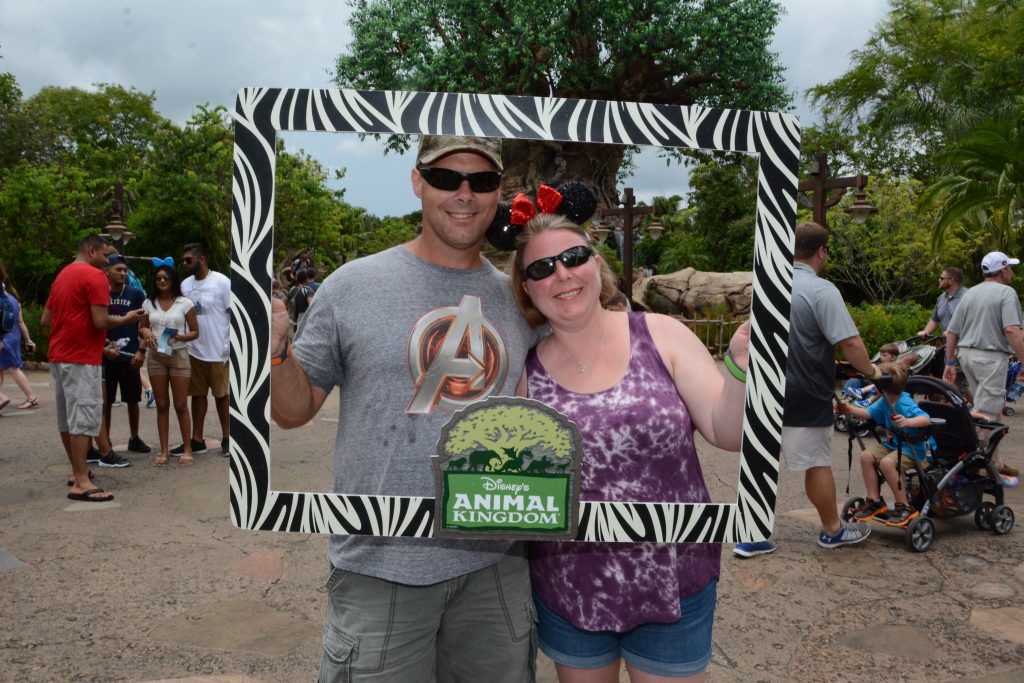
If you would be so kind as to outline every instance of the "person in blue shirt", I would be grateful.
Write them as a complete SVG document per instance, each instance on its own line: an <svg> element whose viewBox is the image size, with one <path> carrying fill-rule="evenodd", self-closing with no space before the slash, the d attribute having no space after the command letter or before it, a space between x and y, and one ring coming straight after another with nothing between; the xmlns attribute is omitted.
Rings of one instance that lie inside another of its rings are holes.
<svg viewBox="0 0 1024 683"><path fill-rule="evenodd" d="M936 444L931 437L924 441L910 441L919 429L930 425L931 419L904 390L909 374L902 365L895 363L882 363L878 369L892 378L882 393L882 399L867 407L849 406L849 413L859 419L872 419L887 430L886 439L861 453L860 460L867 493L865 505L854 514L856 521L867 521L877 517L890 526L904 526L918 516L908 499L901 470L911 466L914 461L919 462L925 469L931 465ZM891 514L880 492L879 469L892 491L896 502ZM903 460L897 462L901 451Z"/></svg>

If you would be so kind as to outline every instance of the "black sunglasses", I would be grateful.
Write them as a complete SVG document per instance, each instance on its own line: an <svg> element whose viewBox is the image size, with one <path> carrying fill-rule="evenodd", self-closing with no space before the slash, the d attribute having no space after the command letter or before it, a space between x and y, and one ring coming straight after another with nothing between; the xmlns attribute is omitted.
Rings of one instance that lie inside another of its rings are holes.
<svg viewBox="0 0 1024 683"><path fill-rule="evenodd" d="M466 174L446 168L421 167L417 169L423 179L430 185L435 188L446 191L455 191L460 187L463 181L468 181L471 191L478 193L489 193L498 189L503 174L498 171L485 171Z"/></svg>
<svg viewBox="0 0 1024 683"><path fill-rule="evenodd" d="M156 276L155 276L154 280L157 281L169 281L173 279L171 277L166 275L161 274Z"/></svg>
<svg viewBox="0 0 1024 683"><path fill-rule="evenodd" d="M578 245L568 249L555 256L538 259L524 268L523 273L529 279L537 281L547 278L556 271L556 261L560 261L566 268L575 268L587 262L594 252L591 247L584 245Z"/></svg>

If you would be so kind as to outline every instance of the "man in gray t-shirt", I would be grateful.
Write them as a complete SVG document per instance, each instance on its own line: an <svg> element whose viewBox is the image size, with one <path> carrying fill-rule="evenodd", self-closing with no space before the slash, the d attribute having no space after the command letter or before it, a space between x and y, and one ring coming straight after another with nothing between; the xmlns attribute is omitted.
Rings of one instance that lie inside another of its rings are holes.
<svg viewBox="0 0 1024 683"><path fill-rule="evenodd" d="M272 416L282 428L300 427L314 417L336 385L340 392L339 423L333 461L335 492L431 497L434 493L431 460L440 430L453 412L490 395L512 395L535 335L516 309L508 278L479 254L497 206L502 168L498 141L476 138L423 136L412 177L413 192L423 201L422 231L413 241L340 267L324 281L299 325L292 350L286 343L289 320L283 301L273 301ZM533 611L524 551L519 543L331 535L329 544L330 574L320 681L472 681L481 679L517 683L533 680Z"/></svg>
<svg viewBox="0 0 1024 683"><path fill-rule="evenodd" d="M1024 359L1024 333L1022 329L1022 311L1018 295L1008 284L1013 278L1013 267L1021 262L1001 252L991 252L982 259L983 282L971 288L957 307L946 331L946 365L943 376L944 381L952 383L956 375L957 356L974 397L974 409L992 419L998 419L1003 409L1009 354L1016 353L1018 358ZM1018 470L1003 463L998 449L993 455L993 460L1002 475L1015 476Z"/></svg>
<svg viewBox="0 0 1024 683"><path fill-rule="evenodd" d="M836 382L835 346L840 346L849 362L870 380L879 377L878 369L870 362L868 353L838 290L833 284L820 277L828 257L828 232L817 223L801 223L796 226L793 281L782 435L782 451L788 470L804 473L806 494L818 513L821 523L818 542L824 549L862 542L871 533L867 525L842 521L838 516L835 484L831 468L831 442L833 427L833 399ZM746 557L772 552L776 548L770 541L737 544L733 552Z"/></svg>

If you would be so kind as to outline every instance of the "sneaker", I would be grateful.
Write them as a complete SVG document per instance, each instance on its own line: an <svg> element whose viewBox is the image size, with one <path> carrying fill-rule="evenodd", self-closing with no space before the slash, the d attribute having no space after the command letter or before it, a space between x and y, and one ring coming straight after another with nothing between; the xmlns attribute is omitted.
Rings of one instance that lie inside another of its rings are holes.
<svg viewBox="0 0 1024 683"><path fill-rule="evenodd" d="M100 467L117 468L131 467L131 462L124 458L114 451L111 451L98 461L100 466Z"/></svg>
<svg viewBox="0 0 1024 683"><path fill-rule="evenodd" d="M998 473L1010 477L1015 477L1019 475L1019 470L1015 468L1004 463L1000 465L998 469Z"/></svg>
<svg viewBox="0 0 1024 683"><path fill-rule="evenodd" d="M129 439L127 447L128 451L139 453L150 453L151 449L139 436L134 436Z"/></svg>
<svg viewBox="0 0 1024 683"><path fill-rule="evenodd" d="M88 464L92 464L99 463L102 457L98 449L94 447L90 447L88 451L86 461Z"/></svg>
<svg viewBox="0 0 1024 683"><path fill-rule="evenodd" d="M858 510L853 516L855 521L860 522L866 522L888 512L888 509L884 499L875 500L868 498L865 502L863 507Z"/></svg>
<svg viewBox="0 0 1024 683"><path fill-rule="evenodd" d="M155 407L155 397L152 389L146 389L145 392L145 406L147 409Z"/></svg>
<svg viewBox="0 0 1024 683"><path fill-rule="evenodd" d="M829 535L823 528L819 534L818 543L821 547L830 549L840 546L859 543L863 541L870 535L871 531L867 524L841 521L841 529L834 535Z"/></svg>
<svg viewBox="0 0 1024 683"><path fill-rule="evenodd" d="M226 437L221 440L221 455L224 457L230 457L230 439Z"/></svg>
<svg viewBox="0 0 1024 683"><path fill-rule="evenodd" d="M904 526L914 519L918 517L919 513L909 506L897 503L894 511L884 523L888 526L899 527Z"/></svg>
<svg viewBox="0 0 1024 683"><path fill-rule="evenodd" d="M118 407L124 405L123 401L119 399L117 399L110 403L112 407Z"/></svg>
<svg viewBox="0 0 1024 683"><path fill-rule="evenodd" d="M735 554L745 558L749 558L759 555L773 553L776 549L775 543L769 541L761 541L757 542L742 542L735 545L733 550Z"/></svg>
<svg viewBox="0 0 1024 683"><path fill-rule="evenodd" d="M201 454L208 452L204 441L191 440L191 449L193 455ZM180 444L169 451L171 456L180 457L184 452L184 444Z"/></svg>
<svg viewBox="0 0 1024 683"><path fill-rule="evenodd" d="M1009 476L1000 474L999 478L1001 486L1005 488L1015 488L1019 485L1020 481L1018 477L1014 476Z"/></svg>
<svg viewBox="0 0 1024 683"><path fill-rule="evenodd" d="M857 401L863 400L865 397L863 393L860 388L848 387L843 390L843 392L846 396L853 399Z"/></svg>

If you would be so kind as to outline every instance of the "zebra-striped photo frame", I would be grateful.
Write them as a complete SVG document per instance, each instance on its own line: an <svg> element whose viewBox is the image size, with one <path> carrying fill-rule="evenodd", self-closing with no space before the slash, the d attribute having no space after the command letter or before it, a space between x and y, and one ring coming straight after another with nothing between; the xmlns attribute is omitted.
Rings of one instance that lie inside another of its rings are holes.
<svg viewBox="0 0 1024 683"><path fill-rule="evenodd" d="M240 91L236 102L232 216L232 269L230 506L233 524L244 529L318 533L427 537L432 535L434 498L277 491L270 488L270 361L269 354L276 140L278 131L322 131L360 133L468 135L484 137L601 143L746 152L759 159L750 354L736 503L678 504L650 502L581 502L577 541L733 542L762 540L771 535L776 499L788 335L800 132L798 120L791 114L592 100L420 92L247 88Z"/></svg>

